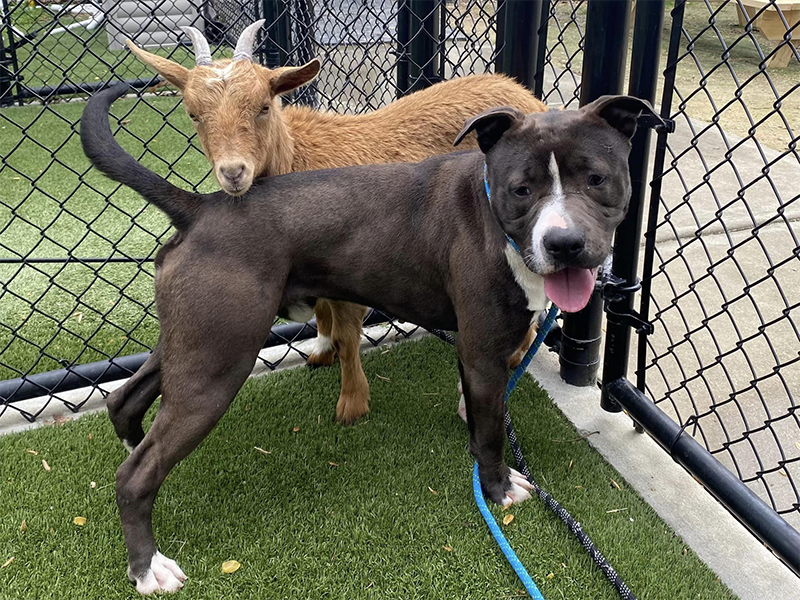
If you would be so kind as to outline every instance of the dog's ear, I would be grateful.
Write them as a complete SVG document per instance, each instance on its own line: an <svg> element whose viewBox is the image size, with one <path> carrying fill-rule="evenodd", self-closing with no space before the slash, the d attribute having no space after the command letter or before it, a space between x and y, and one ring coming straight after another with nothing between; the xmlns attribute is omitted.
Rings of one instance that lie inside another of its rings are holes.
<svg viewBox="0 0 800 600"><path fill-rule="evenodd" d="M639 116L644 112L663 124L663 120L655 112L649 102L632 96L620 95L605 95L581 108L582 112L597 115L618 131L630 139L635 133Z"/></svg>
<svg viewBox="0 0 800 600"><path fill-rule="evenodd" d="M458 145L470 131L475 130L477 135L478 144L482 152L486 153L493 147L506 131L524 120L524 113L514 108L505 106L490 109L466 121L463 128L454 141L454 146Z"/></svg>

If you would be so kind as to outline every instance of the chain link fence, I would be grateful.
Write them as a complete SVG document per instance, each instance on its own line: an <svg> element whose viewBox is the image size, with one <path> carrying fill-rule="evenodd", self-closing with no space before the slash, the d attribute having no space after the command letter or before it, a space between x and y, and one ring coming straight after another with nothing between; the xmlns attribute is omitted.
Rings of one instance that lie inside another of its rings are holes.
<svg viewBox="0 0 800 600"><path fill-rule="evenodd" d="M667 24L678 41L663 84L674 93L671 111L677 130L669 136L663 173L656 172L662 190L647 231L649 257L645 259L643 309L655 326L655 334L641 337L638 368L639 386L670 416L794 527L800 527L800 284L800 206L797 183L800 179L800 158L797 151L800 122L800 85L797 41L800 37L800 5L782 2L686 1Z"/></svg>
<svg viewBox="0 0 800 600"><path fill-rule="evenodd" d="M165 217L128 190L90 170L78 140L78 124L86 97L112 80L126 80L142 92L116 102L114 111L122 126L116 136L137 158L178 185L198 191L216 190L216 184L177 93L132 56L124 45L125 38L191 68L194 54L178 27L191 24L205 32L215 58L230 57L239 33L256 19L266 18L255 56L265 65L301 64L318 55L324 62L318 81L295 96L294 101L337 112L361 113L387 104L412 87L414 72L427 72L428 82L494 69L499 45L497 20L503 9L503 0L440 0L416 3L428 11L419 29L405 21L410 2L402 0L144 0L75 1L59 4L38 0L0 0L0 283L0 419L13 412L31 422L54 401L77 412L88 397L68 400L59 392L129 375L137 363L122 359L148 352L158 338L158 325L153 298L153 258L159 246L172 234ZM539 67L544 74L542 94L554 105L576 104L585 2L544 2L548 35ZM299 352L296 341L313 335L313 325L276 327L271 344L288 343L283 357ZM367 322L389 321L369 341L376 345L386 336L409 335L383 315L372 314ZM433 50L423 64L413 46L427 36ZM42 402L22 409L21 400L41 396ZM85 366L107 360L100 373ZM266 365L273 369L283 360L280 356ZM47 372L45 379L30 379Z"/></svg>

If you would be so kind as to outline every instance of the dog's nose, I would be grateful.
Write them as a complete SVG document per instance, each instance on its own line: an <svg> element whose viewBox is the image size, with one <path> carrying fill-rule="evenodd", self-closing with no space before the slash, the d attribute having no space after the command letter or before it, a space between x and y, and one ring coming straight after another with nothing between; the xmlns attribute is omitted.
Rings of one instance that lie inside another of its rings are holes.
<svg viewBox="0 0 800 600"><path fill-rule="evenodd" d="M243 179L244 173L246 168L244 163L237 162L235 163L229 163L220 165L219 169L220 173L225 180L231 184L235 184L239 182Z"/></svg>
<svg viewBox="0 0 800 600"><path fill-rule="evenodd" d="M575 259L579 256L584 249L585 245L585 237L582 231L574 228L566 228L552 227L545 235L543 239L543 244L547 252L557 261L562 263L566 263Z"/></svg>

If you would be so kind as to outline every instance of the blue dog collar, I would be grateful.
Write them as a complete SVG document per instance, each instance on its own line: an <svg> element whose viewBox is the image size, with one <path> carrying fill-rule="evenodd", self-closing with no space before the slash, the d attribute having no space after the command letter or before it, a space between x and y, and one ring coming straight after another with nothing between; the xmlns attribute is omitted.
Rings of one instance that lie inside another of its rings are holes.
<svg viewBox="0 0 800 600"><path fill-rule="evenodd" d="M491 206L491 196L490 187L488 182L487 171L487 166L485 162L484 164L483 177L485 189L486 197ZM521 253L519 249L515 242L506 234L505 235L508 242L517 253Z"/></svg>

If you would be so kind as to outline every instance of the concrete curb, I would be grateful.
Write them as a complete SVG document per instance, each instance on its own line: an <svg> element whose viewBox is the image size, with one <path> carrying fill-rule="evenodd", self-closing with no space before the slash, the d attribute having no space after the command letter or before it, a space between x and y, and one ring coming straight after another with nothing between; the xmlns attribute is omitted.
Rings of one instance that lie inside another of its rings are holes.
<svg viewBox="0 0 800 600"><path fill-rule="evenodd" d="M622 414L605 413L600 407L600 391L595 388L580 388L568 385L560 379L557 356L549 352L540 352L532 361L529 371L581 434L597 430L601 433L588 437L588 441L657 512L741 600L779 600L800 597L800 580L754 537L718 502L648 436L635 433L629 418Z"/></svg>

